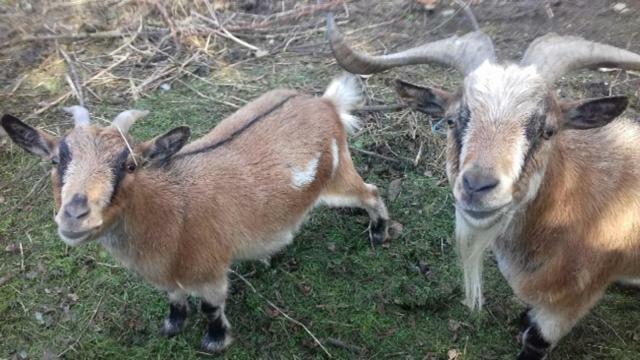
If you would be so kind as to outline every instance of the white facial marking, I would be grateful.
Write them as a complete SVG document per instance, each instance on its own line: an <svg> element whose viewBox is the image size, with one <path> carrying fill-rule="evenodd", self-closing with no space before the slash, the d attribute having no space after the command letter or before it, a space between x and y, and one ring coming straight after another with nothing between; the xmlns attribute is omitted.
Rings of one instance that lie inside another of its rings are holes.
<svg viewBox="0 0 640 360"><path fill-rule="evenodd" d="M295 167L292 170L292 183L293 187L298 188L302 188L311 184L315 178L318 164L320 157L319 152L314 158L310 160L306 166L302 169Z"/></svg>
<svg viewBox="0 0 640 360"><path fill-rule="evenodd" d="M339 165L339 148L337 142L338 141L334 138L333 137L331 145L332 163L332 175L334 174L337 169Z"/></svg>
<svg viewBox="0 0 640 360"><path fill-rule="evenodd" d="M509 153L513 154L513 160L508 173L500 174L494 174L507 183L512 183L518 179L524 163L528 145L524 129L530 116L536 112L547 91L546 83L533 66L523 67L514 64L507 66L485 62L465 79L465 92L464 97L471 113L472 120L469 124L464 138L461 154L461 159L468 157L469 141L487 141L486 148L491 150L492 145L499 146L499 141L497 144L489 143L501 139L511 139ZM484 138L479 140L471 139L472 134L483 134ZM519 131L516 133L504 133L507 131Z"/></svg>

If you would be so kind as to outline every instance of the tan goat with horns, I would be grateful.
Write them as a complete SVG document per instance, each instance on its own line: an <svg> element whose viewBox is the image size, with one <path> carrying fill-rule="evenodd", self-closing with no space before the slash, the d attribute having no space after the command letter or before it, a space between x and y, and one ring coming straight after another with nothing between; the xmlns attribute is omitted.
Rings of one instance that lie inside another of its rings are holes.
<svg viewBox="0 0 640 360"><path fill-rule="evenodd" d="M639 122L617 117L627 108L627 97L617 96L569 102L557 100L553 87L554 81L568 71L588 67L605 66L640 70L640 56L625 50L571 36L548 35L539 38L530 45L519 64L496 64L492 40L479 31L430 43L395 54L371 56L353 50L344 42L330 15L328 23L328 34L335 57L344 68L353 73L368 74L398 66L433 63L455 67L464 74L464 83L456 93L396 81L396 89L400 96L419 111L444 117L448 125L447 156L447 172L455 200L456 214L456 238L464 272L466 303L472 308L482 307L481 276L485 249L492 248L502 272L517 296L531 307L523 315L523 347L518 359L541 359L597 302L611 282L640 280L640 132Z"/></svg>
<svg viewBox="0 0 640 360"><path fill-rule="evenodd" d="M263 95L223 121L209 133L194 142L186 144L191 131L186 127L178 127L150 141L135 144L126 134L135 120L146 115L146 111L128 110L117 116L111 126L101 127L90 123L88 110L78 106L69 108L75 119L75 128L59 139L27 125L10 115L2 117L2 125L13 141L28 151L53 161L52 179L57 211L55 219L60 237L66 243L73 246L97 239L122 263L168 294L170 302L170 312L163 325L163 334L174 336L184 324L187 314L187 294L202 298L202 310L209 322L201 346L208 351L221 350L230 343L229 326L224 314L224 305L227 292L227 272L233 260L266 258L290 242L309 211L317 204L362 207L371 217L370 237L373 243L382 242L386 236L388 214L375 186L364 183L354 168L348 149L347 132L357 127L357 119L349 113L361 98L357 80L352 75L333 81L321 98L308 97L289 90L273 90Z"/></svg>

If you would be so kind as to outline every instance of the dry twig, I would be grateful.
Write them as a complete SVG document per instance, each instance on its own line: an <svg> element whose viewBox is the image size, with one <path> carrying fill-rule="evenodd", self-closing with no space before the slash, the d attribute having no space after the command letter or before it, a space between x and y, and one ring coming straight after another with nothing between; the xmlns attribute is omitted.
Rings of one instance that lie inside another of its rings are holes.
<svg viewBox="0 0 640 360"><path fill-rule="evenodd" d="M303 324L299 321L291 317L282 310L272 302L266 298L254 287L252 283L247 280L244 276L235 271L230 269L229 271L236 276L246 284L251 290L268 304L275 310L288 320L299 326L300 326L304 329L306 333L310 335L314 341L325 353L328 357L332 357L331 353L327 350L317 337Z"/></svg>

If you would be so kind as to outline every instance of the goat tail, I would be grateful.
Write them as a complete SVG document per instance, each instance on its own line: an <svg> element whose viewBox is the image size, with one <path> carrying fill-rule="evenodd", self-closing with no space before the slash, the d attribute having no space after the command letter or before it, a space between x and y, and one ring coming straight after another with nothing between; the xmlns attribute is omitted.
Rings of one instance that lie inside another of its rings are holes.
<svg viewBox="0 0 640 360"><path fill-rule="evenodd" d="M360 120L350 113L362 102L362 92L359 81L355 75L346 73L331 82L324 93L323 98L330 100L334 105L339 115L341 121L346 131L350 134L355 133L360 127Z"/></svg>

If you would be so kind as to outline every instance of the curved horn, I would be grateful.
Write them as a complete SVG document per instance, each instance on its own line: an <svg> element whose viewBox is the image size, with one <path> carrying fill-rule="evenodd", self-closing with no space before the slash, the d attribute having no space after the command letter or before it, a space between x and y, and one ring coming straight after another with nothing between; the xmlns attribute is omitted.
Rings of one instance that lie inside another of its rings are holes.
<svg viewBox="0 0 640 360"><path fill-rule="evenodd" d="M495 54L492 41L487 35L480 31L475 31L460 37L456 36L423 45L397 53L378 56L371 56L354 50L344 41L343 37L337 29L332 13L328 13L327 18L327 33L333 53L339 64L349 72L360 74L369 74L379 72L394 67L418 64L437 63L442 65L451 66L461 71L466 76L486 60L495 62Z"/></svg>
<svg viewBox="0 0 640 360"><path fill-rule="evenodd" d="M537 67L540 73L548 82L552 83L561 76L569 71L584 68L611 67L623 69L640 69L640 55L612 46L590 41L574 36L561 36L551 33L538 38L529 45L521 61L521 65L533 65Z"/></svg>
<svg viewBox="0 0 640 360"><path fill-rule="evenodd" d="M123 133L127 133L135 121L148 115L150 111L144 110L128 110L120 113L112 122L112 126L119 128Z"/></svg>
<svg viewBox="0 0 640 360"><path fill-rule="evenodd" d="M79 127L88 126L90 123L90 116L89 112L85 107L76 105L69 107L64 107L63 110L73 116L74 120L75 127Z"/></svg>

